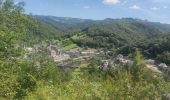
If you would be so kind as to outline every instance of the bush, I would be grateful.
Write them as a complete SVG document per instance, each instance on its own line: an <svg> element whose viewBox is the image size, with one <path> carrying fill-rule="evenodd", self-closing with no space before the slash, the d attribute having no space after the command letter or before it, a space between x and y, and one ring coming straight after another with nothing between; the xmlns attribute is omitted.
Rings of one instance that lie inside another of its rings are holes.
<svg viewBox="0 0 170 100"><path fill-rule="evenodd" d="M163 54L158 55L157 59L165 63L170 65L170 52L166 52L168 51L161 53Z"/></svg>
<svg viewBox="0 0 170 100"><path fill-rule="evenodd" d="M16 90L16 94L14 98L18 99L19 98L23 98L25 95L26 97L29 92L33 92L35 89L36 91L37 85L35 78L31 75L27 73L28 74L23 74L19 76L17 81L18 83L18 88Z"/></svg>

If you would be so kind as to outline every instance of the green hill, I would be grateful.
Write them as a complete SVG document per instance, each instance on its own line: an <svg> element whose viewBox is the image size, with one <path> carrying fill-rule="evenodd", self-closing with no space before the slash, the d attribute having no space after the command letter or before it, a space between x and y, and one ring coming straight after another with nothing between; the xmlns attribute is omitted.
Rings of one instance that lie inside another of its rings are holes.
<svg viewBox="0 0 170 100"><path fill-rule="evenodd" d="M163 24L156 22L150 22L146 20L135 19L131 18L113 19L107 18L109 19L99 20L93 20L74 18L57 17L49 16L35 16L36 19L41 23L40 26L40 31L45 34L46 37L52 37L54 40L57 35L57 37L68 38L78 45L82 47L101 48L109 48L109 49L113 48L118 49L119 53L128 54L136 49L137 47L142 49L144 55L155 58L157 55L162 53L165 51L169 50L169 48L165 48L163 44L167 44L169 38L170 30L170 25L168 24Z"/></svg>

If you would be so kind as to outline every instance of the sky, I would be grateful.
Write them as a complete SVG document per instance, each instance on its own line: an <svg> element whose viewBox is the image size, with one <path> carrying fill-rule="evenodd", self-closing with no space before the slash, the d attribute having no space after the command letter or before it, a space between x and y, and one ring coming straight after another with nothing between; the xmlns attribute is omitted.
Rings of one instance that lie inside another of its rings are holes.
<svg viewBox="0 0 170 100"><path fill-rule="evenodd" d="M18 2L23 1L26 3L25 10L27 13L31 13L34 15L50 15L60 17L70 17L77 18L90 19L101 20L107 18L137 18L156 22L169 23L170 25L170 0L15 0L15 2Z"/></svg>

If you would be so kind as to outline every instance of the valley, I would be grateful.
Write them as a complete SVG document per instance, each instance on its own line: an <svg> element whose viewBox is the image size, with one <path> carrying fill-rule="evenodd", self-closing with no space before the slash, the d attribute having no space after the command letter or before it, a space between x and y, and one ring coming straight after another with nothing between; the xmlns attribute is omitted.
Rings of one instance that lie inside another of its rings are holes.
<svg viewBox="0 0 170 100"><path fill-rule="evenodd" d="M16 2L13 0L0 0L0 78L0 100L170 100L170 42L169 44L170 36L170 24L164 24L160 22L154 22L134 17L130 18L107 18L99 20L97 19L86 19L67 17L58 17L47 15L42 15L30 14L24 11L24 2ZM139 11L141 7L134 6L128 9L135 9ZM32 5L35 3L37 7L42 5L35 0ZM91 7L85 6L83 9L87 11ZM54 10L57 14L56 9L50 11L54 13ZM71 0L70 0L67 6L70 5ZM108 4L105 0L104 5ZM47 2L50 4L53 0ZM64 1L62 0L59 4Z"/></svg>

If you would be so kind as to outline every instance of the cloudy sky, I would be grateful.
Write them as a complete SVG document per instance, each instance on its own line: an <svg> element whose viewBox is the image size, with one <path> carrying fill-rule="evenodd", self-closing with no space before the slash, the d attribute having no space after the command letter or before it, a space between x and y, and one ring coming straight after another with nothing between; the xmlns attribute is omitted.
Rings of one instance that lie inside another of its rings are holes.
<svg viewBox="0 0 170 100"><path fill-rule="evenodd" d="M38 15L50 15L62 17L73 17L77 18L94 19L116 18L125 18L130 17L135 18L146 19L152 21L167 23L170 23L170 0L15 0L16 2L23 1L26 3L26 8L25 6L26 12Z"/></svg>

